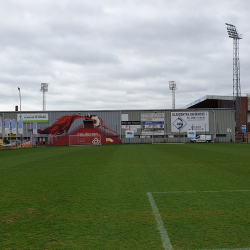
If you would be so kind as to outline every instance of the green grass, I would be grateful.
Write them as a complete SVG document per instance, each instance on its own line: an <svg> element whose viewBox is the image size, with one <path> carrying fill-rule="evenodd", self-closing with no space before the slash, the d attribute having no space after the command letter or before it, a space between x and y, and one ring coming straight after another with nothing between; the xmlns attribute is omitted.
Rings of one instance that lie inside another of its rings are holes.
<svg viewBox="0 0 250 250"><path fill-rule="evenodd" d="M240 192L152 193L154 192L191 191L250 190L250 144L211 144L155 145L148 144L140 145L111 145L91 147L53 147L24 149L0 151L0 249L98 249L163 249L161 237L147 193L151 191L174 249L199 249L242 248L250 247L250 192Z"/></svg>

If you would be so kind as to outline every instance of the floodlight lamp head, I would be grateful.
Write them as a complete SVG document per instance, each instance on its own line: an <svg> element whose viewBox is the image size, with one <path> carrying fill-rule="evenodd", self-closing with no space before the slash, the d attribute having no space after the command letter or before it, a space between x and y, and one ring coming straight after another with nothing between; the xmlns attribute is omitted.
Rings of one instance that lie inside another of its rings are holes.
<svg viewBox="0 0 250 250"><path fill-rule="evenodd" d="M227 30L229 38L240 39L244 38L243 37L243 35L238 33L237 29L235 28L237 27L231 24L225 23L227 26Z"/></svg>
<svg viewBox="0 0 250 250"><path fill-rule="evenodd" d="M41 83L41 91L44 92L48 92L48 83Z"/></svg>
<svg viewBox="0 0 250 250"><path fill-rule="evenodd" d="M169 81L169 88L170 90L174 90L177 89L175 81Z"/></svg>

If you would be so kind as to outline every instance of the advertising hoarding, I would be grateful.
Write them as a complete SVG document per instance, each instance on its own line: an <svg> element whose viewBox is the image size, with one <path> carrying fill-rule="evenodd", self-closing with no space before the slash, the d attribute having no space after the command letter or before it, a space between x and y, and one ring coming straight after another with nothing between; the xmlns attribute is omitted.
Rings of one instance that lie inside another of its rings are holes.
<svg viewBox="0 0 250 250"><path fill-rule="evenodd" d="M171 112L171 132L186 132L189 130L193 130L197 132L209 132L209 112L200 111L198 112Z"/></svg>

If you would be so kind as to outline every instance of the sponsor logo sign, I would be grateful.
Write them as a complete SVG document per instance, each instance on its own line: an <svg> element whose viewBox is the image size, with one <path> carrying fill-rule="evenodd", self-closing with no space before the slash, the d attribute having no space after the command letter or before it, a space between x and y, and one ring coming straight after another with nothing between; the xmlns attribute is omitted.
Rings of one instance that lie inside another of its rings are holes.
<svg viewBox="0 0 250 250"><path fill-rule="evenodd" d="M106 138L106 142L112 142L115 141L111 138Z"/></svg>
<svg viewBox="0 0 250 250"><path fill-rule="evenodd" d="M98 138L94 138L92 141L92 144L97 145L101 144L101 142Z"/></svg>
<svg viewBox="0 0 250 250"><path fill-rule="evenodd" d="M196 131L192 130L188 130L190 131L187 131L187 139L195 139L196 137Z"/></svg>
<svg viewBox="0 0 250 250"><path fill-rule="evenodd" d="M246 125L242 125L242 133L246 133Z"/></svg>
<svg viewBox="0 0 250 250"><path fill-rule="evenodd" d="M139 125L142 123L139 121L123 121L122 120L121 125Z"/></svg>
<svg viewBox="0 0 250 250"><path fill-rule="evenodd" d="M89 133L85 132L87 133L79 133L76 135L81 136L95 136L100 134L96 133Z"/></svg>
<svg viewBox="0 0 250 250"><path fill-rule="evenodd" d="M126 132L125 130L125 135L126 139L134 139L134 131L127 130Z"/></svg>
<svg viewBox="0 0 250 250"><path fill-rule="evenodd" d="M175 128L179 131L183 130L184 128L187 124L187 122L181 117L179 117L172 123Z"/></svg>

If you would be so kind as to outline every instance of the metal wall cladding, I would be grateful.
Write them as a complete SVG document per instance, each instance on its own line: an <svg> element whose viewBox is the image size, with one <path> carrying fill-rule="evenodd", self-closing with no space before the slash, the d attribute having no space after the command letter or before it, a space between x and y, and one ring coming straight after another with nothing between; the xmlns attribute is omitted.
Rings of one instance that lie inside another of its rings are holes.
<svg viewBox="0 0 250 250"><path fill-rule="evenodd" d="M81 116L92 115L96 115L103 120L104 124L103 129L108 133L109 129L116 132L116 133L120 134L120 111L102 111L78 110L76 111L32 111L34 112L28 111L22 111L22 113L29 114L48 114L49 122L47 123L37 123L37 128L43 130L53 125L57 120L63 116L70 116L75 114ZM30 129L33 129L33 124L31 123L24 123L23 126L23 137L29 137L31 136ZM83 124L83 118L80 118L75 120L68 131L69 133L73 131ZM11 119L17 119L17 116L21 113L19 112L3 112L3 120L8 118ZM39 133L39 137L47 137L47 135L41 135Z"/></svg>
<svg viewBox="0 0 250 250"><path fill-rule="evenodd" d="M104 111L100 110L95 111L91 110L61 111L22 111L22 113L31 114L48 114L49 119L49 123L37 123L37 127L42 130L53 125L58 119L65 115L70 116L75 114L81 116L92 115L96 115L103 120L107 133L110 130L114 131L121 136L122 142L123 144L132 143L152 143L152 141L156 143L166 142L175 143L184 142L182 141L189 142L186 136L186 133L171 133L171 112L200 112L204 111L209 113L209 131L205 134L211 134L213 139L215 134L218 142L235 142L235 111L231 109L183 109L169 110L157 109L155 110L108 110ZM164 135L150 136L152 135L146 135L142 133L142 113L152 113L150 114L164 113ZM137 128L134 127L134 139L126 139L126 131L125 127L121 125L122 119L125 116L128 122L137 122ZM1 112L3 117L3 120L7 118L12 119L17 119L17 115L21 112ZM32 123L24 123L23 128L24 132L23 137L30 137L31 133L28 130L33 128ZM76 119L70 128L69 133L73 131L83 124L83 119ZM39 135L39 137L47 137L47 135ZM201 134L201 132L197 132L197 134Z"/></svg>
<svg viewBox="0 0 250 250"><path fill-rule="evenodd" d="M3 120L8 118L11 119L17 119L17 114L20 114L20 112L0 112L1 115L2 113Z"/></svg>
<svg viewBox="0 0 250 250"><path fill-rule="evenodd" d="M235 125L236 127L235 118L235 111L233 110L214 110L215 112L215 129L213 127L213 134L215 130L217 142L228 142L232 141L235 142ZM210 119L210 123L213 122L213 119Z"/></svg>
<svg viewBox="0 0 250 250"><path fill-rule="evenodd" d="M155 110L125 110L121 111L121 115L127 114L128 118L128 121L141 121L141 113L164 113L165 118L164 122L164 136L151 136L142 136L142 127L136 131L134 131L134 139L125 139L125 130L126 129L122 128L121 133L123 143L160 143L164 142L173 143L191 142L187 137L186 133L175 133L171 132L171 112L181 112L179 113L192 112L196 113L199 112L208 112L209 118L209 131L203 132L197 132L197 134L208 134L212 136L212 139L216 138L217 142L235 142L235 111L231 109L183 109L167 110L157 109Z"/></svg>

